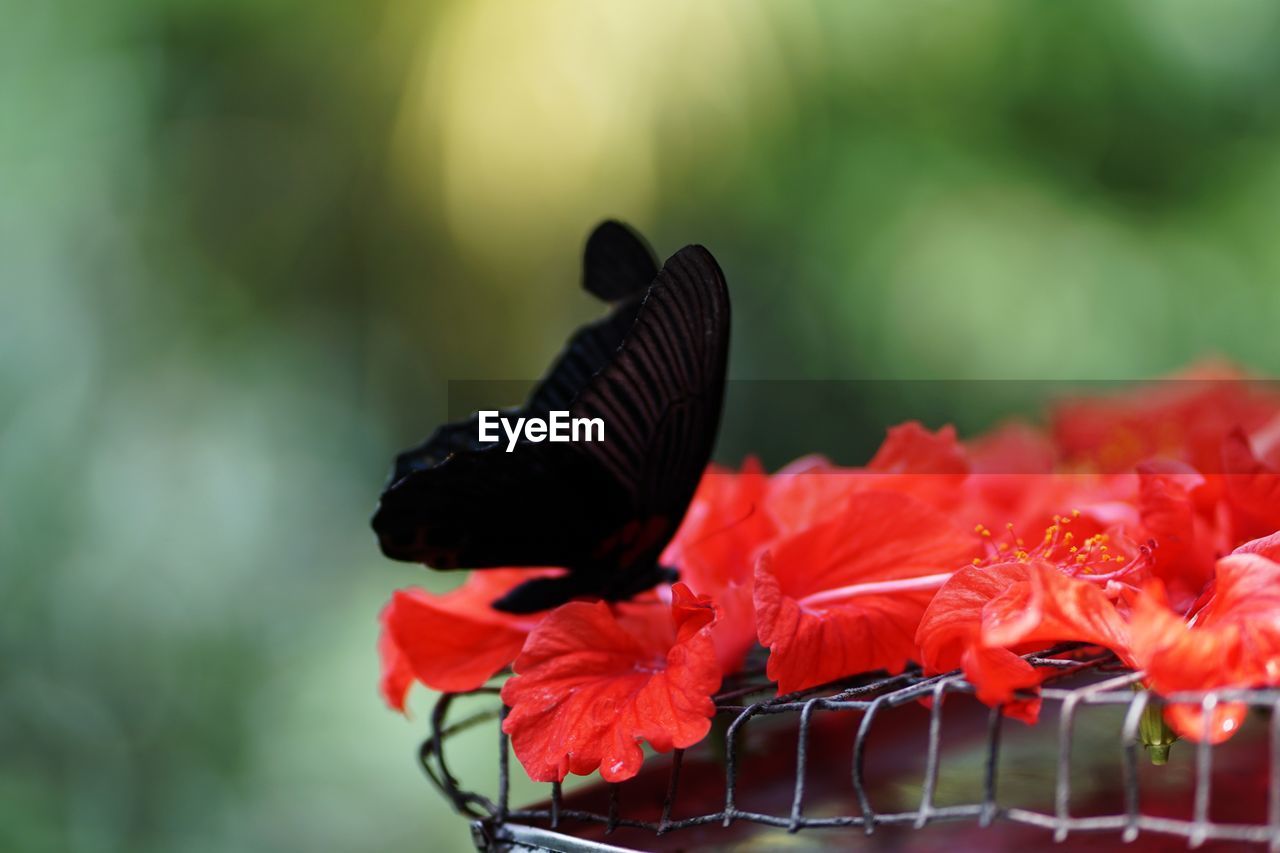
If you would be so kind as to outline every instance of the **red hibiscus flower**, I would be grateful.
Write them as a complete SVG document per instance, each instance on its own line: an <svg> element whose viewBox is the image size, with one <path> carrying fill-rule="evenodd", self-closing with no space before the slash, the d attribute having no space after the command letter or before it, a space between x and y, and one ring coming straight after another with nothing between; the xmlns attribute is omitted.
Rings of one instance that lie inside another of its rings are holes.
<svg viewBox="0 0 1280 853"><path fill-rule="evenodd" d="M1043 530L1052 524L1054 516L1067 507L1078 508L1083 516L1094 520L1102 527L1122 524L1133 525L1137 520L1133 499L1137 485L1132 475L1105 475L1092 471L1054 470L1056 451L1045 435L1031 426L1015 422L1004 425L992 433L969 443L967 450L973 469L966 483L961 507L968 520L999 519L1017 530Z"/></svg>
<svg viewBox="0 0 1280 853"><path fill-rule="evenodd" d="M403 711L407 693L414 680L441 692L465 692L480 687L490 677L510 664L519 652L528 633L541 616L516 616L494 610L490 603L533 576L557 574L559 570L499 569L473 572L461 587L439 596L419 589L397 590L381 614L382 632L378 645L383 671L381 688L385 701L395 710Z"/></svg>
<svg viewBox="0 0 1280 853"><path fill-rule="evenodd" d="M971 462L972 474L965 486L967 510L976 517L999 518L1013 522L1020 529L1041 528L1045 509L1061 506L1057 477L1052 475L1055 451L1045 434L1031 426L1016 422L1003 425L991 433L968 443L966 450Z"/></svg>
<svg viewBox="0 0 1280 853"><path fill-rule="evenodd" d="M1223 477L1227 499L1235 525L1233 532L1237 539L1252 539L1280 528L1280 436L1275 426L1259 434L1257 442L1251 440L1243 429L1235 429L1224 441L1222 449Z"/></svg>
<svg viewBox="0 0 1280 853"><path fill-rule="evenodd" d="M784 468L771 477L767 507L783 532L798 532L841 512L849 496L860 491L894 491L913 495L938 508L952 508L961 497L961 487L968 473L968 464L953 427L947 425L935 433L916 422L907 422L890 428L885 440L866 467L854 468L838 466L819 456L802 457Z"/></svg>
<svg viewBox="0 0 1280 853"><path fill-rule="evenodd" d="M1185 461L1204 473L1214 471L1218 465L1221 443L1232 430L1240 428L1250 432L1261 427L1280 411L1280 401L1273 394L1262 392L1251 384L1238 369L1226 364L1205 363L1161 382L1115 397L1081 399L1058 406L1053 414L1053 430L1056 442L1070 463L1112 472L1126 470L1146 459L1159 456Z"/></svg>
<svg viewBox="0 0 1280 853"><path fill-rule="evenodd" d="M991 475L1042 476L1052 472L1056 461L1056 450L1046 434L1040 429L1019 421L1011 421L1002 424L990 433L966 443L966 452L973 473Z"/></svg>
<svg viewBox="0 0 1280 853"><path fill-rule="evenodd" d="M724 586L750 579L756 555L777 535L778 527L765 506L770 482L757 460L749 458L738 473L713 465L709 466L700 483L678 532L662 556L662 563L676 566L689 578L693 587L705 593Z"/></svg>
<svg viewBox="0 0 1280 853"><path fill-rule="evenodd" d="M854 489L853 478L859 469L838 466L821 456L812 455L798 459L783 467L770 478L766 503L770 517L774 519L781 533L794 533L805 529L837 513Z"/></svg>
<svg viewBox="0 0 1280 853"><path fill-rule="evenodd" d="M1134 664L1146 671L1148 686L1161 693L1236 687L1274 686L1280 683L1280 564L1272 558L1280 556L1280 543L1275 535L1250 544L1219 560L1211 593L1206 602L1188 621L1170 607L1159 582L1153 583L1135 603L1131 627ZM1166 718L1184 736L1198 740L1203 737L1205 723L1198 705L1173 704L1166 707ZM1209 730L1212 742L1223 741L1237 731L1247 709L1242 705L1224 702L1215 709Z"/></svg>
<svg viewBox="0 0 1280 853"><path fill-rule="evenodd" d="M754 565L759 554L777 535L778 527L765 506L770 482L756 460L748 459L739 473L712 465L704 475L679 531L662 556L662 563L677 567L684 583L713 599L718 612L712 637L723 672L729 674L740 670L746 655L755 642L756 633L752 593Z"/></svg>
<svg viewBox="0 0 1280 853"><path fill-rule="evenodd" d="M706 735L715 709L711 697L722 680L711 637L714 609L707 599L694 596L684 584L674 584L670 608L657 604L609 605L603 602L570 602L552 611L531 633L513 668L516 674L503 685L502 700L511 708L503 726L523 767L534 781L560 781L569 773L585 775L599 769L605 781L623 781L637 774L643 759L641 740L660 752L692 746Z"/></svg>
<svg viewBox="0 0 1280 853"><path fill-rule="evenodd" d="M1105 646L1125 655L1128 650L1128 629L1104 587L1105 583L1143 571L1148 556L1118 534L1096 534L1078 539L1070 525L1079 518L1059 519L1033 548L1018 547L1018 541L1002 551L997 545L988 561L958 571L933 598L920 621L916 637L924 670L931 675L959 668L976 688L978 697L989 705L1003 704L1008 715L1033 723L1039 715L1039 700L1016 696L1016 691L1038 686L1043 676L1020 656L1060 642L1075 641Z"/></svg>
<svg viewBox="0 0 1280 853"><path fill-rule="evenodd" d="M756 570L755 601L760 642L771 649L766 672L784 694L869 670L901 671L915 653L914 636L917 623L933 592L955 568L968 562L976 551L975 539L919 500L896 492L867 491L850 496L838 516L786 538L760 557Z"/></svg>
<svg viewBox="0 0 1280 853"><path fill-rule="evenodd" d="M953 487L966 477L970 468L964 449L958 440L953 426L947 425L932 433L919 422L909 421L890 428L885 440L867 466L867 472L882 475L917 476L927 477L930 485L918 484L927 493L932 486Z"/></svg>
<svg viewBox="0 0 1280 853"><path fill-rule="evenodd" d="M1165 589L1183 611L1195 600L1213 575L1215 556L1225 550L1216 512L1217 502L1211 496L1212 485L1209 480L1184 463L1168 460L1154 460L1138 465L1139 481L1138 506L1143 530L1160 545L1154 555L1152 574L1163 582Z"/></svg>

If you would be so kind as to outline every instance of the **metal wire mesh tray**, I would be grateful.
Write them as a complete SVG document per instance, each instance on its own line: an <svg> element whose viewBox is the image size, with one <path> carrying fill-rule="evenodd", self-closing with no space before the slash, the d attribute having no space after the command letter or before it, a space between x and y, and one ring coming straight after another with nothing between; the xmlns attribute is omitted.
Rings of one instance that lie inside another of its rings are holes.
<svg viewBox="0 0 1280 853"><path fill-rule="evenodd" d="M1030 728L980 704L959 672L926 678L915 669L896 676L865 676L792 695L749 701L774 689L758 667L728 683L716 699L718 712L709 738L691 750L650 757L639 777L617 785L592 784L568 794L557 783L541 805L512 808L509 745L500 731L496 797L465 788L451 772L445 755L452 736L475 725L496 725L502 712L493 687L475 692L495 705L450 725L448 720L456 695L441 696L431 717L431 733L419 753L429 777L460 813L470 818L477 847L492 849L607 850L621 845L649 849L686 849L742 843L787 844L786 834L805 833L818 845L846 845L874 832L903 845L927 837L933 824L948 823L946 849L1024 849L1053 839L1070 847L1122 841L1141 847L1266 845L1280 850L1280 690L1215 691L1158 697L1135 687L1141 675L1122 668L1110 653L1089 647L1052 649L1025 659L1052 671L1042 691L1041 720ZM1224 744L1178 743L1167 766L1154 766L1144 758L1139 726L1149 703L1196 703L1207 715L1219 702L1242 702L1254 710L1236 737Z"/></svg>

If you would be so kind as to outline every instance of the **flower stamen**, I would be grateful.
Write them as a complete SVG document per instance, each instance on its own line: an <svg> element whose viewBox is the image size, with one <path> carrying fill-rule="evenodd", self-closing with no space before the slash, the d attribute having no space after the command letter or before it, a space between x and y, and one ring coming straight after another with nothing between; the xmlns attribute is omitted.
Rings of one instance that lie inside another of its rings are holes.
<svg viewBox="0 0 1280 853"><path fill-rule="evenodd" d="M1101 583L1106 583L1135 572L1149 564L1155 541L1137 547L1138 554L1134 557L1115 551L1118 547L1109 533L1097 533L1077 543L1074 531L1065 529L1081 515L1078 509L1065 516L1056 514L1038 543L1028 548L1023 538L1016 536L1013 522L1005 524L1004 541L993 542L990 529L980 523L975 526L974 531L983 537L987 557L974 560L974 566L987 566L1012 560L1025 563L1034 560L1044 560L1055 564L1067 575ZM1132 548L1133 544L1124 539L1127 547Z"/></svg>

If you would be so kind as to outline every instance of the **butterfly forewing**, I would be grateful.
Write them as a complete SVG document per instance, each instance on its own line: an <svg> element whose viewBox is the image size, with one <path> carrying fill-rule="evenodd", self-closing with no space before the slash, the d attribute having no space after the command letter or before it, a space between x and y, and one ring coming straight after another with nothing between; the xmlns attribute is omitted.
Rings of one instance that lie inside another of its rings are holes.
<svg viewBox="0 0 1280 853"><path fill-rule="evenodd" d="M730 305L723 275L708 251L692 245L670 258L646 296L632 330L613 360L589 383L571 409L574 417L598 417L605 423L605 442L576 444L577 449L595 459L623 487L631 502L633 521L661 520L663 530L646 551L651 560L664 547L680 522L711 454L722 406L729 337Z"/></svg>
<svg viewBox="0 0 1280 853"><path fill-rule="evenodd" d="M597 538L625 521L630 502L612 479L567 444L521 442L509 455L500 448L477 452L459 452L440 465L408 476L385 492L375 523L385 552L395 558L424 563L438 569L520 566L575 566L589 561Z"/></svg>

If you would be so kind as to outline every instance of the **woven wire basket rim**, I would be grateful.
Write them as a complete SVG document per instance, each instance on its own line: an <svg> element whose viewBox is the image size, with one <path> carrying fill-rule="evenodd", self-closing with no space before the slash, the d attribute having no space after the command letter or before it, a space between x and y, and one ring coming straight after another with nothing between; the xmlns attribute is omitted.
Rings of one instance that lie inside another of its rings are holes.
<svg viewBox="0 0 1280 853"><path fill-rule="evenodd" d="M985 828L998 821L1042 828L1060 842L1073 832L1114 832L1129 843L1144 832L1185 838L1191 848L1210 840L1259 843L1280 851L1280 689L1228 689L1172 693L1161 697L1135 687L1143 675L1127 669L1107 650L1069 644L1022 656L1035 667L1051 670L1038 694L1043 702L1060 705L1052 812L1000 806L997 799L1002 708L991 708L987 715L982 793L978 802L945 806L935 805L941 755L941 727L946 695L976 691L959 671L926 677L915 667L897 675L862 676L786 695L750 702L748 698L773 688L757 665L734 679L715 698L717 714L732 717L724 735L724 801L721 810L675 819L671 814L678 794L684 751L675 749L659 820L630 819L619 812L618 784L609 784L609 810L600 812L563 808L561 784L552 783L548 807L518 809L510 806L510 756L507 736L499 730L498 800L461 787L445 759L445 745L452 735L505 716L505 708L481 712L449 725L447 717L457 695L498 695L496 687L485 687L468 694L443 694L432 711L429 735L418 754L429 778L459 813L473 819L477 846L530 845L543 849L604 850L619 849L523 825L535 821L556 830L568 822L603 825L607 834L620 827L651 831L656 837L687 828L744 821L797 833L807 829L858 828L870 835L879 826L910 826L918 829L937 822L970 820ZM1149 703L1199 705L1207 724L1216 706L1230 702L1269 710L1270 757L1266 823L1220 823L1209 818L1214 747L1207 736L1193 744L1195 775L1191 818L1178 819L1141 813L1138 773L1142 748L1139 727ZM922 700L929 701L928 747L920 799L915 810L879 813L871 805L863 767L872 723L882 711ZM1125 706L1121 730L1123 811L1107 815L1071 816L1071 754L1077 711L1081 705ZM753 717L796 715L796 771L790 806L785 814L746 810L738 806L738 747L740 733ZM861 714L854 742L852 780L858 811L824 818L804 815L810 729L815 712L852 711ZM1054 683L1082 673L1102 679L1068 689Z"/></svg>

